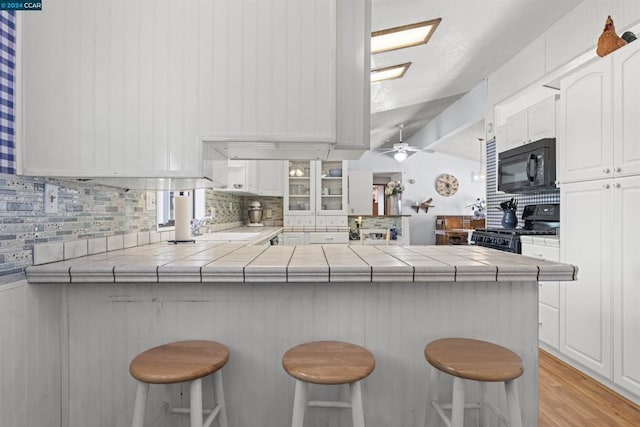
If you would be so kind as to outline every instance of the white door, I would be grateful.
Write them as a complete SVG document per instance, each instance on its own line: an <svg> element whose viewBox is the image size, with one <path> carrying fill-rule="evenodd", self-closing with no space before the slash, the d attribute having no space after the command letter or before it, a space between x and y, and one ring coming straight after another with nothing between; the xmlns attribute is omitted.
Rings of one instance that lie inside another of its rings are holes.
<svg viewBox="0 0 640 427"><path fill-rule="evenodd" d="M612 348L611 315L612 293L612 207L613 195L612 180L598 180L571 184L561 185L561 234L560 261L578 266L578 280L562 286L560 305L560 352L606 378L612 379L611 354Z"/></svg>
<svg viewBox="0 0 640 427"><path fill-rule="evenodd" d="M373 198L372 194L373 184L373 175L372 171L350 170L348 178L348 191L349 193L348 208L349 215L373 215Z"/></svg>
<svg viewBox="0 0 640 427"><path fill-rule="evenodd" d="M523 110L507 118L506 123L506 148L509 149L525 144L527 141L527 111Z"/></svg>
<svg viewBox="0 0 640 427"><path fill-rule="evenodd" d="M313 162L309 161L303 161L291 160L285 162L285 170L286 178L284 198L284 213L286 222L287 216L294 215L314 216L315 210L315 170ZM315 220L312 221L315 225Z"/></svg>
<svg viewBox="0 0 640 427"><path fill-rule="evenodd" d="M529 142L537 141L537 140L545 138L552 138L556 136L556 107L556 101L555 97L550 97L532 106L527 109L527 137Z"/></svg>
<svg viewBox="0 0 640 427"><path fill-rule="evenodd" d="M347 161L315 161L316 173L316 214L321 215L347 215L347 209L348 192L347 183Z"/></svg>
<svg viewBox="0 0 640 427"><path fill-rule="evenodd" d="M614 382L635 394L640 396L640 258L638 254L638 244L640 240L640 229L638 225L638 217L640 210L640 176L615 179L613 187L614 202L613 225L612 229L613 235L614 307Z"/></svg>
<svg viewBox="0 0 640 427"><path fill-rule="evenodd" d="M614 59L614 170L615 176L640 174L640 61L640 46L636 45L619 50Z"/></svg>
<svg viewBox="0 0 640 427"><path fill-rule="evenodd" d="M604 58L582 69L561 81L560 114L560 123L561 131L557 149L558 153L558 176L560 183L606 178L612 176L613 159L612 102L611 59Z"/></svg>
<svg viewBox="0 0 640 427"><path fill-rule="evenodd" d="M283 161L279 160L257 160L258 170L258 182L257 182L259 194L266 196L283 196L283 184L284 180L283 173Z"/></svg>

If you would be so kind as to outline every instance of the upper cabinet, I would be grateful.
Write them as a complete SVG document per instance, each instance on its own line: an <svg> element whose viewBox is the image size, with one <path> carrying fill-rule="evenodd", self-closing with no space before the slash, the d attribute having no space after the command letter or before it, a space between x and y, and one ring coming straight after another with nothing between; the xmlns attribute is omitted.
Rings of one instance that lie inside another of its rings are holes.
<svg viewBox="0 0 640 427"><path fill-rule="evenodd" d="M282 161L270 160L220 160L215 163L223 163L223 165L215 165L216 169L226 171L226 177L216 179L214 183L225 183L222 185L217 185L217 191L238 194L269 196L283 196L283 178Z"/></svg>
<svg viewBox="0 0 640 427"><path fill-rule="evenodd" d="M556 101L555 97L549 97L528 108L508 117L504 126L501 130L501 135L496 134L496 140L503 138L503 142L500 146L500 152L509 149L545 138L552 138L556 136Z"/></svg>
<svg viewBox="0 0 640 427"><path fill-rule="evenodd" d="M561 81L561 95L560 112L563 125L561 131L562 137L558 145L558 175L561 183L640 174L640 145L637 141L640 137L640 107L637 102L640 97L640 84L638 78L640 74L640 46L636 44L629 45L591 63Z"/></svg>
<svg viewBox="0 0 640 427"><path fill-rule="evenodd" d="M202 177L213 174L203 166L203 141L210 141L219 155L233 159L282 159L292 155L312 159L360 153L369 148L369 74L370 0L342 2L335 0L232 1L186 2L175 0L159 2L129 1L125 9L120 2L101 0L86 2L59 0L37 14L19 15L19 43L22 73L19 81L21 172L29 175Z"/></svg>
<svg viewBox="0 0 640 427"><path fill-rule="evenodd" d="M285 187L284 206L285 225L317 225L318 221L314 216L339 216L346 220L348 196L347 179L347 161L287 161L285 169L287 176ZM308 220L297 220L303 222L295 222L294 216L309 216ZM319 221L326 225L335 225L326 223L327 219Z"/></svg>

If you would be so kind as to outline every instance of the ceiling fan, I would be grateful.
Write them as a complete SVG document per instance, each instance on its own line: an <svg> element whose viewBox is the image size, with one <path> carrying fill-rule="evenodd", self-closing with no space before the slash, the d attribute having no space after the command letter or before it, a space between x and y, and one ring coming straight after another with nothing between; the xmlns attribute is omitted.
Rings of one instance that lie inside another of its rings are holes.
<svg viewBox="0 0 640 427"><path fill-rule="evenodd" d="M407 143L403 142L402 133L403 127L404 129L404 124L398 125L399 131L399 142L394 144L391 149L387 148L383 148L379 149L380 154L388 154L393 153L394 159L400 162L404 161L408 157L416 152L422 152L433 153L436 151L432 149L423 148L419 147L411 146Z"/></svg>

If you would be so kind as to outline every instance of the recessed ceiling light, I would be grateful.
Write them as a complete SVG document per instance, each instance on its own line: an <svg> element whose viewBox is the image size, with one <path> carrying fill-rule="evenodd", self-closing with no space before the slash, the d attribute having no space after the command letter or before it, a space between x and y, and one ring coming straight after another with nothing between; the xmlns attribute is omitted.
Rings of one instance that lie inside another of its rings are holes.
<svg viewBox="0 0 640 427"><path fill-rule="evenodd" d="M373 83L385 80L395 79L403 77L407 70L411 64L411 62L400 64L371 70L371 83Z"/></svg>
<svg viewBox="0 0 640 427"><path fill-rule="evenodd" d="M423 44L427 43L440 22L441 18L431 20L402 26L372 32L371 49L372 54L394 50Z"/></svg>

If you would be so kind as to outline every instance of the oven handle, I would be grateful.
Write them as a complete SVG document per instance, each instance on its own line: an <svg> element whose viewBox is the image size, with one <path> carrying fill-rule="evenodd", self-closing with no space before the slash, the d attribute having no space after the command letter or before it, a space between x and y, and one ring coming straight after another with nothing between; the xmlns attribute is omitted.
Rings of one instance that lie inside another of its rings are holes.
<svg viewBox="0 0 640 427"><path fill-rule="evenodd" d="M530 154L529 158L527 161L526 171L527 177L530 182L533 182L535 178L535 174L537 169L537 156L534 154Z"/></svg>

